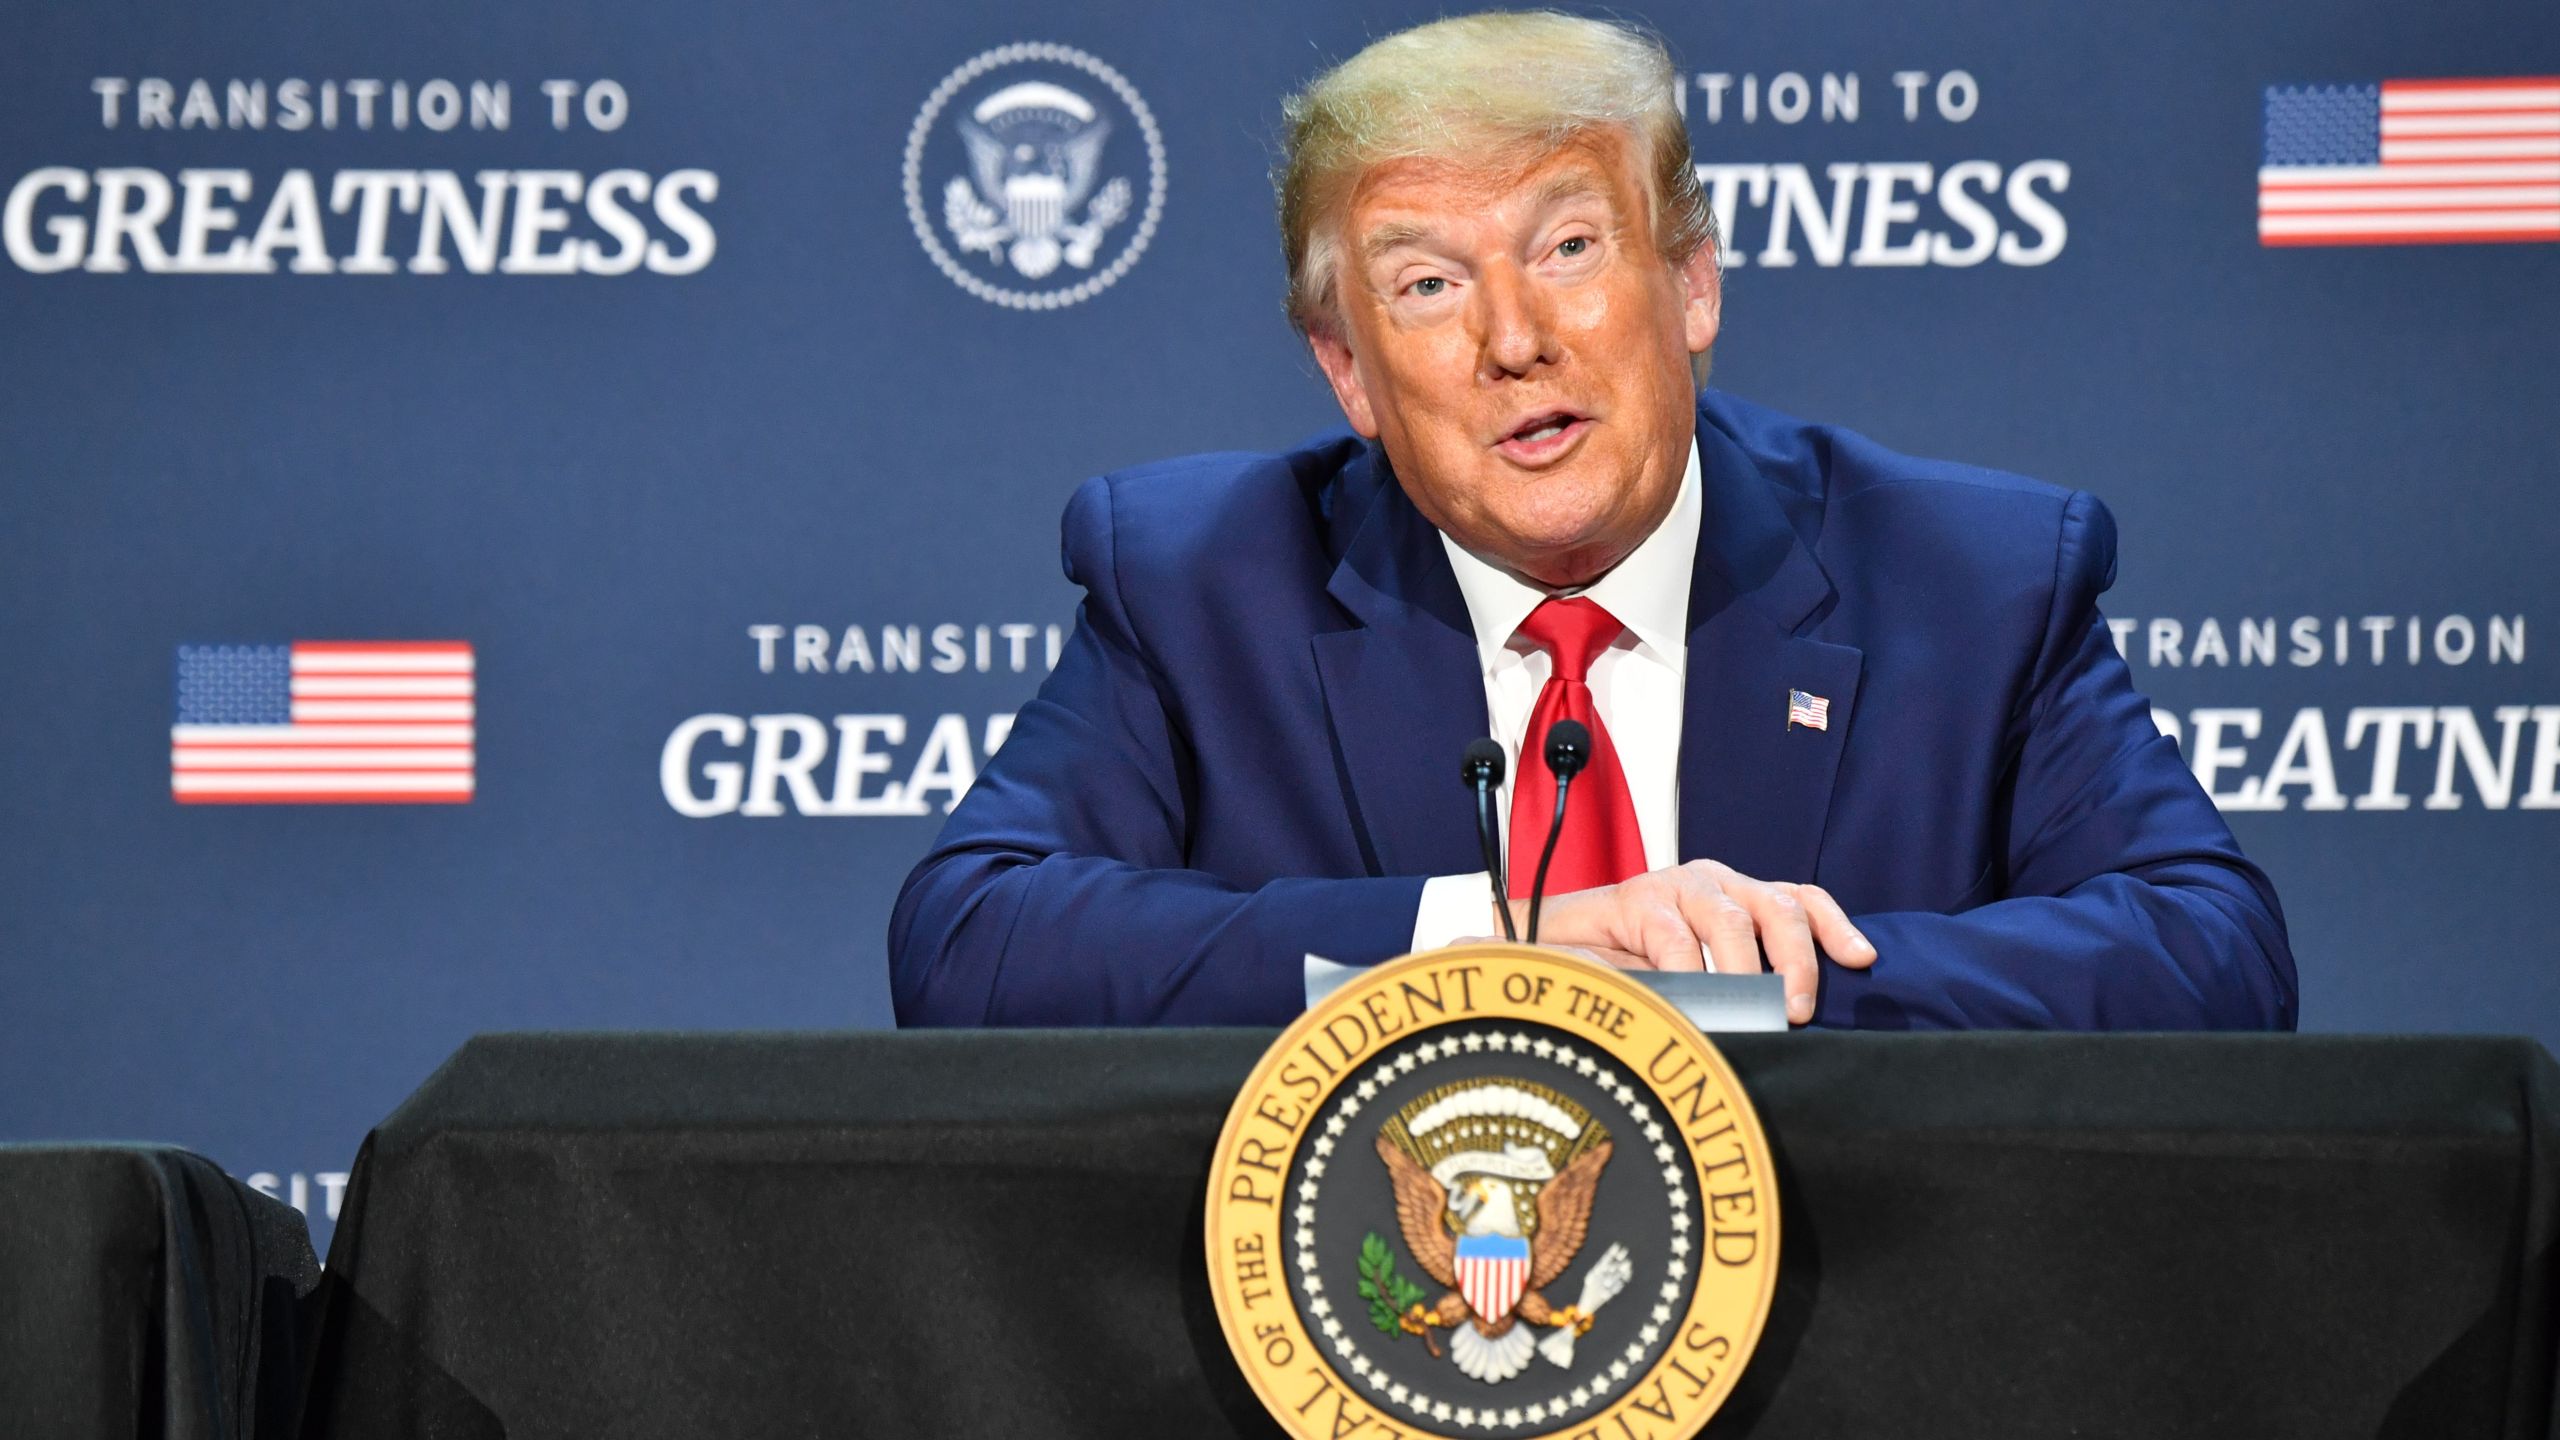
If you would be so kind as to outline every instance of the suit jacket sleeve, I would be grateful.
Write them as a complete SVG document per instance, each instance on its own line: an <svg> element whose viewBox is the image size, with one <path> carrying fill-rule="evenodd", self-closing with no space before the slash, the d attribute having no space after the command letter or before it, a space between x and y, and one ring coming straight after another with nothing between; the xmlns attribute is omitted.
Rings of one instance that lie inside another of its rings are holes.
<svg viewBox="0 0 2560 1440"><path fill-rule="evenodd" d="M1960 913L1888 912L1853 917L1880 954L1865 973L1826 965L1818 1016L1821 1023L1868 1028L2041 1027L2088 1029L2293 1028L2296 1017L2296 974L2278 901L2266 877L2245 858L2171 742L2159 733L2096 607L2114 574L2114 523L2095 497L2075 493L2062 511L2049 620L2009 736L2010 771L2004 796L2007 843L1986 903Z"/></svg>
<svg viewBox="0 0 2560 1440"><path fill-rule="evenodd" d="M1109 478L1086 483L1070 503L1063 528L1066 574L1086 590L1076 630L1048 679L905 885L892 915L889 940L893 999L901 1025L1281 1024L1303 1010L1303 958L1309 951L1347 962L1375 961L1408 948L1422 878L1282 878L1249 887L1188 867L1190 760L1159 658L1148 654L1116 581Z"/></svg>

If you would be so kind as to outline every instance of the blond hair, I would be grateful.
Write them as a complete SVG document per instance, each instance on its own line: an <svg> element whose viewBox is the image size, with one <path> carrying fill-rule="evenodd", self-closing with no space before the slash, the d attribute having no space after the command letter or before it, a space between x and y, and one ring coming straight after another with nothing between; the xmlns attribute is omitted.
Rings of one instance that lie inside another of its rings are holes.
<svg viewBox="0 0 2560 1440"><path fill-rule="evenodd" d="M1452 17L1386 36L1324 73L1284 103L1285 150L1274 175L1288 277L1287 309L1302 333L1329 333L1335 328L1339 213L1364 173L1381 163L1402 159L1456 159L1474 162L1535 161L1596 126L1627 130L1649 170L1655 237L1665 260L1676 266L1717 245L1714 219L1697 179L1684 118L1676 103L1677 72L1659 39L1632 26L1549 11L1509 11Z"/></svg>

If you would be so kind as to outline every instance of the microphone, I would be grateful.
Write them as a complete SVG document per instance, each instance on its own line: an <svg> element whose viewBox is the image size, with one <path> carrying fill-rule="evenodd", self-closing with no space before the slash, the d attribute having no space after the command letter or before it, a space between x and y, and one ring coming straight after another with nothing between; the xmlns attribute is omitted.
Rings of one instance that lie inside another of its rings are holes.
<svg viewBox="0 0 2560 1440"><path fill-rule="evenodd" d="M1587 766L1591 753L1591 739L1587 726L1570 719L1560 719L1550 726L1545 749L1545 760L1556 781L1556 798L1550 827L1533 880L1528 921L1528 943L1536 944L1543 894L1549 867L1561 831L1571 780Z"/></svg>
<svg viewBox="0 0 2560 1440"><path fill-rule="evenodd" d="M1479 738L1468 745L1462 763L1462 780L1474 793L1478 838L1506 940L1518 941L1507 901L1505 872L1501 863L1496 798L1507 765L1502 747L1490 738Z"/></svg>

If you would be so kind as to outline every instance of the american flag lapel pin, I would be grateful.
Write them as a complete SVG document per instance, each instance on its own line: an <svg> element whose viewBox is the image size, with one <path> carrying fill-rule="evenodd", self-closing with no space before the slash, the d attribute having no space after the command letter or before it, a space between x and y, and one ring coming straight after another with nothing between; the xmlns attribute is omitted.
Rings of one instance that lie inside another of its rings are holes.
<svg viewBox="0 0 2560 1440"><path fill-rule="evenodd" d="M1790 689L1788 693L1787 728L1790 732L1799 724L1813 730L1827 731L1828 698L1814 695L1798 689Z"/></svg>

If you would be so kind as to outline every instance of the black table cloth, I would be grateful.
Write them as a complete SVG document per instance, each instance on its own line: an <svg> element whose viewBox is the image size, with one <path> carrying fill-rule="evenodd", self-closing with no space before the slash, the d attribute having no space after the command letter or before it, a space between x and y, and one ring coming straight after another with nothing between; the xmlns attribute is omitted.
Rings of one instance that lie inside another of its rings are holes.
<svg viewBox="0 0 2560 1440"><path fill-rule="evenodd" d="M1200 1224L1210 1147L1266 1032L1051 1033L807 1036L497 1036L470 1043L367 1141L335 1236L306 1433L314 1437L1197 1436L1273 1433L1225 1352L1206 1287ZM2560 1223L2560 1069L2530 1041L2464 1038L1904 1036L1794 1034L1724 1042L1773 1140L1784 1194L1782 1274L1768 1332L1711 1436L2551 1437Z"/></svg>
<svg viewBox="0 0 2560 1440"><path fill-rule="evenodd" d="M300 1377L298 1302L317 1282L318 1267L301 1214L231 1178L209 1160L171 1147L134 1145L0 1145L0 1436L69 1440L263 1440L289 1435Z"/></svg>

